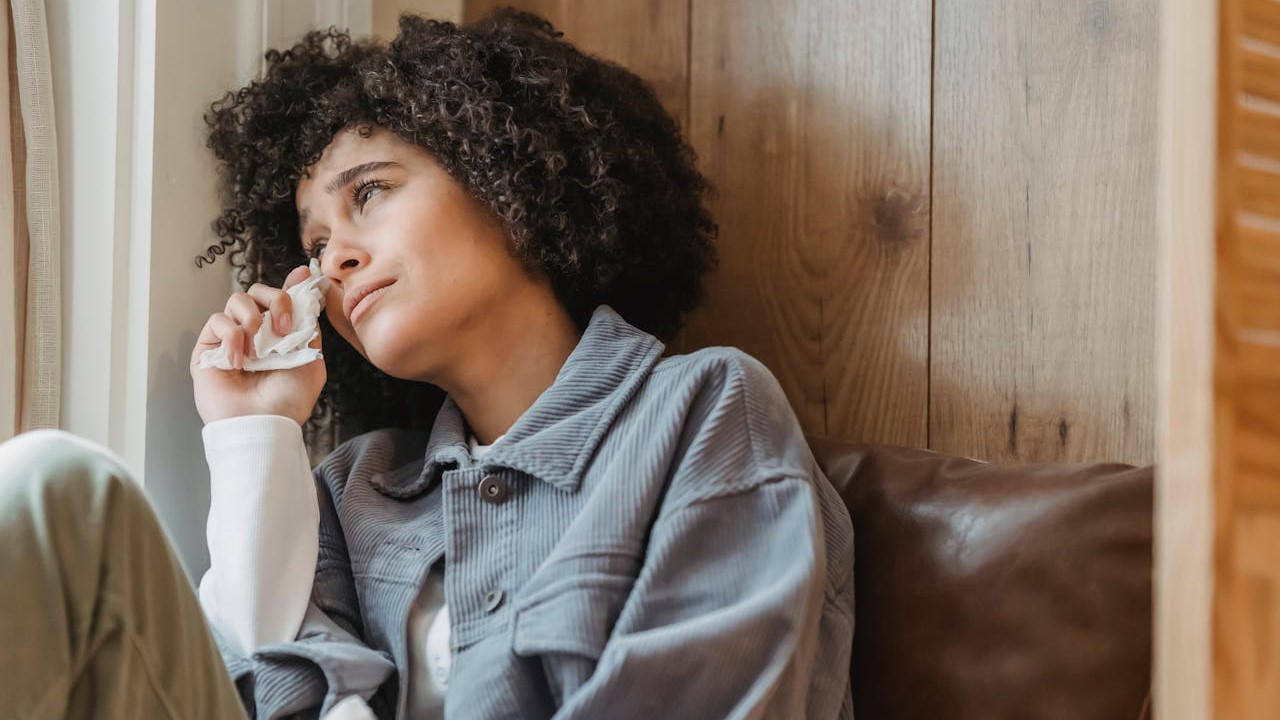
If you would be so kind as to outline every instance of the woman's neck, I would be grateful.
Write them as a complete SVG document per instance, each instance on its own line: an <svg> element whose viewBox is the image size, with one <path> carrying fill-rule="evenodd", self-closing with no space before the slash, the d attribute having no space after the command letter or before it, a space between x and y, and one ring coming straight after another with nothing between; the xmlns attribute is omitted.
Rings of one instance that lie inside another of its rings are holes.
<svg viewBox="0 0 1280 720"><path fill-rule="evenodd" d="M465 360L446 389L458 406L479 443L486 446L506 432L553 382L580 339L580 334L575 324L559 302L552 299L550 304L539 303L540 309L514 313L502 318L490 317L485 324L483 340L472 338L476 342L465 355Z"/></svg>

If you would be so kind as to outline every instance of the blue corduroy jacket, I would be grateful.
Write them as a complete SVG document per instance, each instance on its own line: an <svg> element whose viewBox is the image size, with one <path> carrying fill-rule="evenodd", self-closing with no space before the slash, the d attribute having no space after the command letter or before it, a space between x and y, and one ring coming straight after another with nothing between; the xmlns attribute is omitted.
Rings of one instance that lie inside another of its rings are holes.
<svg viewBox="0 0 1280 720"><path fill-rule="evenodd" d="M444 562L445 598L450 613L453 663L445 707L448 718L585 718L595 719L850 718L849 665L853 625L853 531L843 503L820 472L780 385L763 365L736 349L712 348L661 360L662 343L601 305L554 382L479 463L471 459L463 416L447 399L430 434L391 429L369 432L342 445L314 470L321 507L320 548L312 601L298 639L238 657L221 642L226 662L251 713L261 719L322 712L347 695L360 694L384 717L402 717L407 677L406 627L411 605L432 567Z"/></svg>

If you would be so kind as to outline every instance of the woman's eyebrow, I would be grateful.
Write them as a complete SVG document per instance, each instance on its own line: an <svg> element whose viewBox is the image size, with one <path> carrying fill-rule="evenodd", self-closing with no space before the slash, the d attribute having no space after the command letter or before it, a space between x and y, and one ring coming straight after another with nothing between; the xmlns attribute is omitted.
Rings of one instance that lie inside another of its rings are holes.
<svg viewBox="0 0 1280 720"><path fill-rule="evenodd" d="M348 184L357 177L365 173L370 172L392 166L395 166L399 164L392 161L373 161L354 166L343 171L327 184L325 188L326 193L332 194Z"/></svg>

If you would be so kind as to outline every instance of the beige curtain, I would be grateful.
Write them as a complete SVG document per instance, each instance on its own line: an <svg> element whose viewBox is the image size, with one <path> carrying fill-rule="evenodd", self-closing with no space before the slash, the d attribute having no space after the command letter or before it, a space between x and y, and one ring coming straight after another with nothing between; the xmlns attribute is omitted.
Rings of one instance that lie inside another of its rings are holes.
<svg viewBox="0 0 1280 720"><path fill-rule="evenodd" d="M58 426L61 370L60 233L56 139L47 27L43 0L10 0L11 19L0 12L3 70L0 74L0 96L9 99L9 113L0 113L0 367L0 441L24 430Z"/></svg>

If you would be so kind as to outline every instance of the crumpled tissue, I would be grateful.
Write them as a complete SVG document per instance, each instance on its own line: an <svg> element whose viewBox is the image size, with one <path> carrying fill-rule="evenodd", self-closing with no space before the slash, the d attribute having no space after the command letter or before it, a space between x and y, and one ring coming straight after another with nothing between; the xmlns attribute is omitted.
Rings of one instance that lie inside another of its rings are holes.
<svg viewBox="0 0 1280 720"><path fill-rule="evenodd" d="M329 286L329 279L321 274L318 260L312 259L309 267L310 277L286 290L292 300L292 329L283 337L275 333L270 311L264 312L262 325L253 338L255 356L244 358L244 371L260 371L295 368L324 357L320 350L308 346L319 334L318 316L324 306L325 293ZM224 346L220 346L203 352L200 359L200 368L233 369Z"/></svg>

